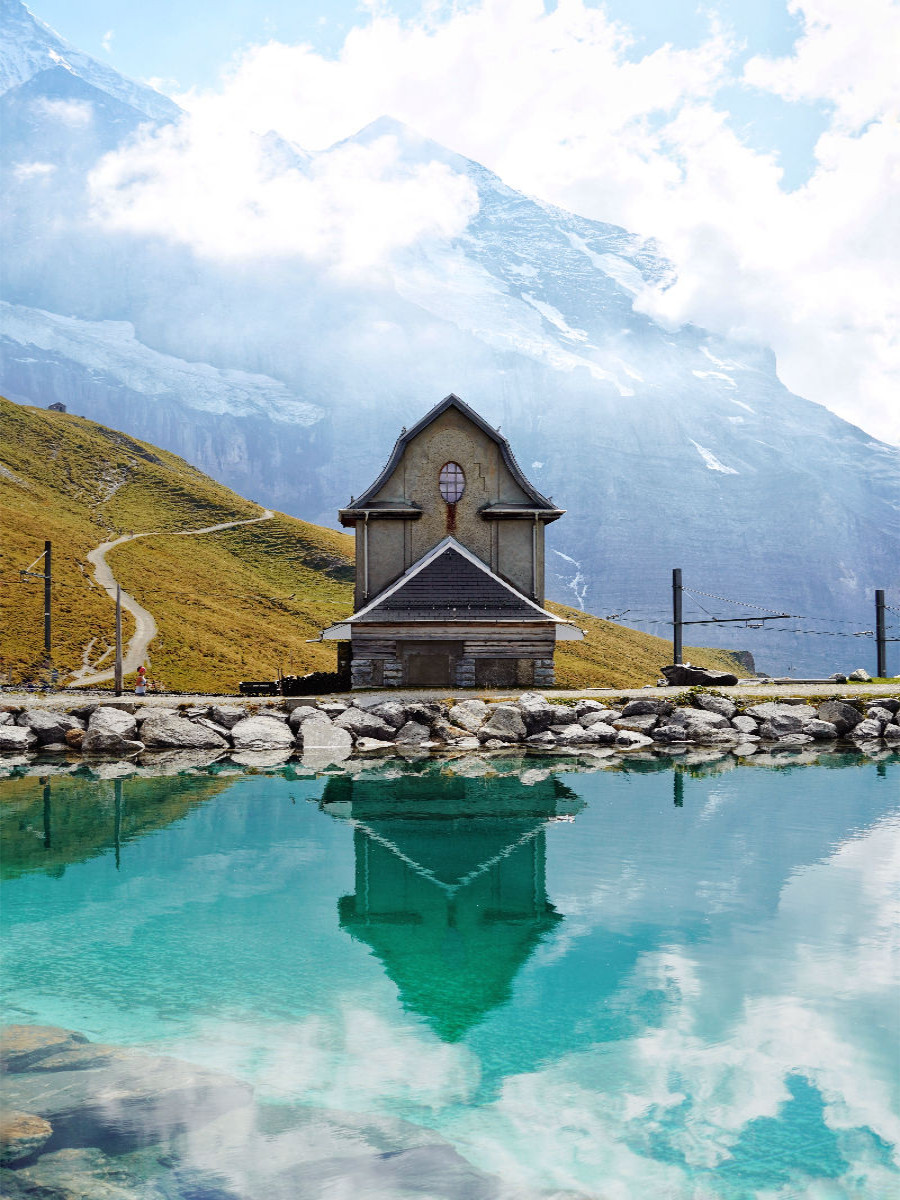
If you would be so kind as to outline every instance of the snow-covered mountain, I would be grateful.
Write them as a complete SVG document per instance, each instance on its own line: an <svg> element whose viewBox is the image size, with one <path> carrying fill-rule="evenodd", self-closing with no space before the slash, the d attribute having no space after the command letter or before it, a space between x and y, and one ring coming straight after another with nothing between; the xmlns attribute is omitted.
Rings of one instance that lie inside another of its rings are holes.
<svg viewBox="0 0 900 1200"><path fill-rule="evenodd" d="M698 629L695 640L751 649L764 670L872 665L871 643L831 635L870 627L873 588L900 588L900 453L782 387L768 350L729 342L692 326L668 331L633 307L646 286L664 287L673 275L659 248L613 225L587 220L515 192L489 171L385 117L350 139L351 146L389 145L398 173L438 163L470 184L478 207L461 235L423 238L392 257L387 273L354 282L299 256L212 259L160 234L110 233L93 219L87 176L98 160L148 122L177 120L175 106L74 51L11 0L3 0L5 89L0 108L5 133L0 176L6 301L0 317L1 386L17 398L43 404L60 398L73 409L172 449L246 495L319 522L334 523L336 509L377 474L397 433L452 390L504 430L536 485L569 510L551 529L549 590L554 597L665 634L671 567L683 567L686 586L699 592L687 615L759 613L714 598L724 596L810 617L816 636L728 626ZM314 172L323 160L272 134L260 142L270 172Z"/></svg>

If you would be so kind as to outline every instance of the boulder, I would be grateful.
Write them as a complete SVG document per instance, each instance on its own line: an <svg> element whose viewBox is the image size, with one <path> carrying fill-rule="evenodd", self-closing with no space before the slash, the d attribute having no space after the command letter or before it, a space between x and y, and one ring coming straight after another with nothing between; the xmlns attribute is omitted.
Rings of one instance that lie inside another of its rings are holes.
<svg viewBox="0 0 900 1200"><path fill-rule="evenodd" d="M304 750L328 751L349 752L352 747L352 737L348 730L338 727L324 714L320 714L303 722L297 733L296 744Z"/></svg>
<svg viewBox="0 0 900 1200"><path fill-rule="evenodd" d="M366 710L384 721L395 730L400 729L406 722L406 711L403 705L396 701L385 701ZM455 724L463 724L457 720ZM478 700L473 703L482 703Z"/></svg>
<svg viewBox="0 0 900 1200"><path fill-rule="evenodd" d="M41 1149L49 1140L53 1132L51 1124L45 1119L34 1114L11 1109L0 1112L0 1163L13 1163L31 1156Z"/></svg>
<svg viewBox="0 0 900 1200"><path fill-rule="evenodd" d="M860 682L864 683L871 682L871 676L863 668L858 668L850 673L848 676L848 682Z"/></svg>
<svg viewBox="0 0 900 1200"><path fill-rule="evenodd" d="M227 742L230 738L230 728L220 725L210 718L203 717L193 720L192 722L216 733Z"/></svg>
<svg viewBox="0 0 900 1200"><path fill-rule="evenodd" d="M69 748L75 750L81 750L86 732L82 729L71 729L66 732L66 743Z"/></svg>
<svg viewBox="0 0 900 1200"><path fill-rule="evenodd" d="M66 734L70 729L84 730L84 723L77 718L68 714L46 709L25 710L17 719L16 724L21 727L30 728L41 744L58 743L65 742Z"/></svg>
<svg viewBox="0 0 900 1200"><path fill-rule="evenodd" d="M878 739L881 737L882 727L880 722L867 719L862 720L850 731L848 736L855 741L865 741L873 739Z"/></svg>
<svg viewBox="0 0 900 1200"><path fill-rule="evenodd" d="M410 746L420 745L430 740L430 731L428 726L415 721L407 721L396 734L397 745Z"/></svg>
<svg viewBox="0 0 900 1200"><path fill-rule="evenodd" d="M641 714L629 717L624 715L620 718L610 722L614 728L620 731L630 731L645 734L657 724L660 718L654 713Z"/></svg>
<svg viewBox="0 0 900 1200"><path fill-rule="evenodd" d="M580 718L588 713L604 710L607 707L601 702L590 699L585 699L577 702L574 707L575 717Z"/></svg>
<svg viewBox="0 0 900 1200"><path fill-rule="evenodd" d="M829 678L830 681L843 684L847 682L847 675L842 673L838 672L833 674Z"/></svg>
<svg viewBox="0 0 900 1200"><path fill-rule="evenodd" d="M893 723L884 727L882 735L885 742L896 743L900 743L900 725Z"/></svg>
<svg viewBox="0 0 900 1200"><path fill-rule="evenodd" d="M285 748L292 746L294 740L292 732L287 723L269 716L245 717L231 728L232 742L236 750L264 750Z"/></svg>
<svg viewBox="0 0 900 1200"><path fill-rule="evenodd" d="M299 705L290 712L288 719L288 723L292 731L296 734L303 723L307 720L312 718L321 716L321 710L309 705Z"/></svg>
<svg viewBox="0 0 900 1200"><path fill-rule="evenodd" d="M388 740L394 736L395 732L393 727L376 715L357 708L353 707L347 709L334 720L335 727L346 729L356 739L362 737L371 739Z"/></svg>
<svg viewBox="0 0 900 1200"><path fill-rule="evenodd" d="M731 722L732 727L743 733L750 734L755 734L757 730L758 724L754 718L745 714L733 716Z"/></svg>
<svg viewBox="0 0 900 1200"><path fill-rule="evenodd" d="M518 700L518 707L526 728L528 736L549 730L550 726L557 722L557 712L556 707L550 704L544 697L534 693L526 693Z"/></svg>
<svg viewBox="0 0 900 1200"><path fill-rule="evenodd" d="M638 731L626 729L621 729L617 735L615 741L616 745L628 749L635 749L652 744L653 739Z"/></svg>
<svg viewBox="0 0 900 1200"><path fill-rule="evenodd" d="M555 747L557 743L557 736L549 730L526 737L526 745L539 749L544 748L549 749Z"/></svg>
<svg viewBox="0 0 900 1200"><path fill-rule="evenodd" d="M383 740L376 738L363 736L358 738L355 744L355 749L359 752L370 752L388 750L394 750L394 745L393 741Z"/></svg>
<svg viewBox="0 0 900 1200"><path fill-rule="evenodd" d="M563 728L556 736L556 744L561 747L576 745L609 744L615 741L617 732L613 727L600 722L596 722L586 729L577 722Z"/></svg>
<svg viewBox="0 0 900 1200"><path fill-rule="evenodd" d="M900 713L900 699L890 698L879 698L877 705L888 710L896 716Z"/></svg>
<svg viewBox="0 0 900 1200"><path fill-rule="evenodd" d="M123 709L111 706L101 706L89 718L88 726L82 742L82 750L86 753L129 753L143 748L143 742L137 740L137 724L134 716Z"/></svg>
<svg viewBox="0 0 900 1200"><path fill-rule="evenodd" d="M838 737L844 737L858 724L862 721L862 714L852 705L842 701L828 701L819 706L816 715L818 719L834 724L838 732Z"/></svg>
<svg viewBox="0 0 900 1200"><path fill-rule="evenodd" d="M406 723L410 721L425 725L430 728L434 721L447 715L446 706L436 702L415 702L405 706Z"/></svg>
<svg viewBox="0 0 900 1200"><path fill-rule="evenodd" d="M688 740L688 731L685 725L668 724L657 726L653 732L653 741L663 743L671 743L684 742Z"/></svg>
<svg viewBox="0 0 900 1200"><path fill-rule="evenodd" d="M503 742L516 742L523 741L529 733L522 715L514 704L501 704L496 707L488 720L480 729L479 736L482 741L490 739L498 739Z"/></svg>
<svg viewBox="0 0 900 1200"><path fill-rule="evenodd" d="M245 708L233 705L213 705L209 711L210 718L217 724L229 730L235 726L238 722L246 718L247 712Z"/></svg>
<svg viewBox="0 0 900 1200"><path fill-rule="evenodd" d="M317 702L317 709L326 715L331 719L335 718L350 707L350 703L337 700L325 700Z"/></svg>
<svg viewBox="0 0 900 1200"><path fill-rule="evenodd" d="M225 737L200 723L181 717L164 717L158 718L148 718L143 724L141 730L141 739L147 748L225 749L228 743Z"/></svg>
<svg viewBox="0 0 900 1200"><path fill-rule="evenodd" d="M0 710L0 726L15 723L14 715L12 712L4 710Z"/></svg>
<svg viewBox="0 0 900 1200"><path fill-rule="evenodd" d="M810 706L803 703L793 704L783 702L768 701L748 707L745 711L746 715L752 716L759 721L769 721L776 716L793 717L798 723L797 728L808 720L814 719L817 715L816 710Z"/></svg>
<svg viewBox="0 0 900 1200"><path fill-rule="evenodd" d="M658 716L671 714L675 708L671 702L666 700L646 698L640 698L627 703L621 711L622 718L654 714Z"/></svg>
<svg viewBox="0 0 900 1200"><path fill-rule="evenodd" d="M177 708L152 705L144 705L138 707L134 714L135 718L139 725L146 720L150 718L157 718L165 716L179 716L183 715Z"/></svg>
<svg viewBox="0 0 900 1200"><path fill-rule="evenodd" d="M4 1072L15 1073L32 1069L42 1058L87 1043L87 1038L81 1034L61 1027L38 1025L7 1025L0 1032L0 1066Z"/></svg>
<svg viewBox="0 0 900 1200"><path fill-rule="evenodd" d="M624 716L623 711L602 707L598 710L592 710L581 715L577 720L582 727L587 728L598 722L610 724Z"/></svg>
<svg viewBox="0 0 900 1200"><path fill-rule="evenodd" d="M869 708L866 714L866 718L872 720L879 720L882 724L882 728L893 721L894 717L894 713L890 710L880 705L876 705Z"/></svg>
<svg viewBox="0 0 900 1200"><path fill-rule="evenodd" d="M721 714L690 708L677 708L666 719L666 723L673 725L682 725L691 729L707 729L724 728L729 726L728 719Z"/></svg>
<svg viewBox="0 0 900 1200"><path fill-rule="evenodd" d="M837 727L833 723L824 721L817 719L813 719L804 725L802 731L817 740L832 740L838 737Z"/></svg>
<svg viewBox="0 0 900 1200"><path fill-rule="evenodd" d="M662 673L665 677L669 686L711 686L716 687L735 686L738 682L738 677L732 674L683 664L662 667Z"/></svg>
<svg viewBox="0 0 900 1200"><path fill-rule="evenodd" d="M0 729L0 752L7 753L21 753L38 745L38 738L30 728L12 725L2 725Z"/></svg>
<svg viewBox="0 0 900 1200"><path fill-rule="evenodd" d="M791 713L776 713L771 714L769 719L762 722L759 729L760 734L764 739L776 740L790 733L803 732L809 720L796 716Z"/></svg>
<svg viewBox="0 0 900 1200"><path fill-rule="evenodd" d="M461 737L465 737L470 736L470 732L462 727L454 725L447 720L442 718L436 721L431 731L432 735L437 738L444 741L451 741Z"/></svg>
<svg viewBox="0 0 900 1200"><path fill-rule="evenodd" d="M737 710L736 704L728 698L707 694L698 694L696 698L696 703L701 709L719 714L729 719L733 717Z"/></svg>

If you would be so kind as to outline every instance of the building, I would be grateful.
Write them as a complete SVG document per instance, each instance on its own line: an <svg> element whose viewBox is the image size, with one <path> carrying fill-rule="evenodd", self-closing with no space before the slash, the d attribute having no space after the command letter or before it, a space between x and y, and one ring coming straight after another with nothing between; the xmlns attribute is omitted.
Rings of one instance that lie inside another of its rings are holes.
<svg viewBox="0 0 900 1200"><path fill-rule="evenodd" d="M544 538L546 525L565 514L524 477L505 438L459 398L451 394L399 437L385 467L374 483L339 514L342 525L356 529L356 610L350 618L324 631L323 638L349 642L353 687L409 686L496 687L553 685L555 641L580 639L583 633L544 608Z"/></svg>
<svg viewBox="0 0 900 1200"><path fill-rule="evenodd" d="M56 402L48 405L48 411L51 411L63 413L67 412L66 405L60 402Z"/></svg>

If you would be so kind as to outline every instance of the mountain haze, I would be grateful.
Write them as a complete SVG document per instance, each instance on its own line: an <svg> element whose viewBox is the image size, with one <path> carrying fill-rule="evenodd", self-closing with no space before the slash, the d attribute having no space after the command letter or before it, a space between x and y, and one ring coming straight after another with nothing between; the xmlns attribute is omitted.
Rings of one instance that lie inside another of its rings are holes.
<svg viewBox="0 0 900 1200"><path fill-rule="evenodd" d="M471 215L460 234L423 236L389 255L375 270L348 274L288 246L283 253L215 257L165 228L111 228L99 213L91 173L104 156L179 121L174 104L72 50L14 0L4 0L2 203L6 303L0 307L0 385L20 403L63 401L70 409L172 450L240 493L321 524L334 524L337 508L374 479L399 432L453 390L505 432L526 472L569 513L548 531L548 594L561 601L666 634L671 567L683 567L686 587L712 596L687 597L687 617L759 615L759 610L718 600L722 596L816 620L788 624L817 634L704 628L703 639L749 648L762 669L834 670L873 656L869 644L831 635L871 627L872 592L881 586L900 601L900 453L782 386L771 353L690 327L667 330L639 309L646 288L666 287L673 273L659 247L616 226L582 218L514 191L489 171L386 117L330 151L312 155L271 133L259 140L259 157L275 180L315 179L337 153L380 149L398 181L439 168L472 199Z"/></svg>

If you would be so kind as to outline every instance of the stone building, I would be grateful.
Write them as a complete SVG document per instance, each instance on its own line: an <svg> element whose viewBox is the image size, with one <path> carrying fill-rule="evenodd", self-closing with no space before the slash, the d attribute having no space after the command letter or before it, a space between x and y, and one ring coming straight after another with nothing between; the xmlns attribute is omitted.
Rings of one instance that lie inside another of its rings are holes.
<svg viewBox="0 0 900 1200"><path fill-rule="evenodd" d="M323 638L350 642L353 687L409 686L496 687L553 685L555 641L581 639L583 632L544 609L544 527L565 513L526 480L505 438L459 398L451 394L398 438L388 462L375 482L338 514L343 525L356 529L356 611L349 619L324 631Z"/></svg>
<svg viewBox="0 0 900 1200"><path fill-rule="evenodd" d="M61 413L67 413L66 405L61 402L55 402L48 405L48 411L60 412Z"/></svg>

